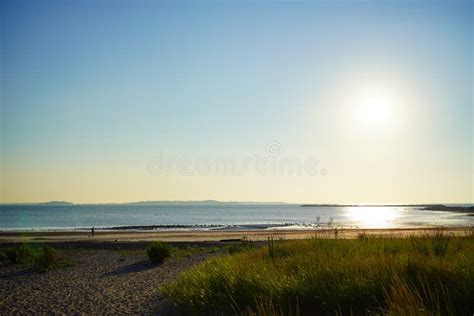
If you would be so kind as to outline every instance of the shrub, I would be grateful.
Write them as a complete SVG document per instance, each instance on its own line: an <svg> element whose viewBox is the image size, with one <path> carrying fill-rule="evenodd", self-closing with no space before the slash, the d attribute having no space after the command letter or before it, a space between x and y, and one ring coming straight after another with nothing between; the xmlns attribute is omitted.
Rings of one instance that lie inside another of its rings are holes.
<svg viewBox="0 0 474 316"><path fill-rule="evenodd" d="M0 262L2 262L7 261L7 257L5 251L6 250L1 249L0 252Z"/></svg>
<svg viewBox="0 0 474 316"><path fill-rule="evenodd" d="M39 253L37 253L34 257L32 266L34 270L41 273L46 272L54 268L57 264L58 259L57 258L57 253L55 249L51 247L47 246L44 246Z"/></svg>
<svg viewBox="0 0 474 316"><path fill-rule="evenodd" d="M162 263L166 260L165 259L169 257L171 253L171 249L169 245L163 242L157 241L153 241L155 242L151 242L147 249L147 253L149 258L152 263L158 263L158 264Z"/></svg>
<svg viewBox="0 0 474 316"><path fill-rule="evenodd" d="M58 266L58 258L57 253L55 249L49 246L45 246L40 249L33 249L26 244L22 244L22 245L5 249L0 256L0 259L4 260L12 264L25 264L34 271L39 272L45 272L50 270Z"/></svg>
<svg viewBox="0 0 474 316"><path fill-rule="evenodd" d="M28 245L24 244L16 247L12 247L5 250L5 256L8 262L12 264L23 264L28 263L32 260L33 254L33 253L31 249Z"/></svg>

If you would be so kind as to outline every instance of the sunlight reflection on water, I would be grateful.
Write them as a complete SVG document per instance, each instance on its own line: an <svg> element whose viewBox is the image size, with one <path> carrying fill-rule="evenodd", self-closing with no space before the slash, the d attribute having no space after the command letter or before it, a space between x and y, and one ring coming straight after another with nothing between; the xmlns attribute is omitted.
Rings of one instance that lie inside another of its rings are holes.
<svg viewBox="0 0 474 316"><path fill-rule="evenodd" d="M369 206L365 207L346 207L345 210L348 221L353 222L356 226L378 228L386 228L394 226L394 222L401 216L401 210L396 207L384 207Z"/></svg>

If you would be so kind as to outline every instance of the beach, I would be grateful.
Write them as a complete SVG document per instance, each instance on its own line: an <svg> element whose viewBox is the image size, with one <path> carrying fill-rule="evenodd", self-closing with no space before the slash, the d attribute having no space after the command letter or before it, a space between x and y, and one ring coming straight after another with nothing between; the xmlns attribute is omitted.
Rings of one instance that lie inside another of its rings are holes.
<svg viewBox="0 0 474 316"><path fill-rule="evenodd" d="M62 231L35 231L13 232L6 231L0 232L0 243L37 242L117 242L121 241L130 242L159 240L169 242L192 242L215 241L240 239L259 240L265 240L269 237L287 239L302 239L317 236L325 238L357 238L359 234L365 234L373 236L387 236L400 237L412 235L429 234L433 234L440 231L455 235L464 235L472 228L466 227L445 227L441 228L435 227L422 228L367 229L332 229L328 228L320 229L275 229L271 230L265 229L241 230L176 230L144 231L130 230L96 231L92 237L91 231L78 231L74 230Z"/></svg>
<svg viewBox="0 0 474 316"><path fill-rule="evenodd" d="M474 0L444 1L257 1L80 1L0 0L1 35L0 194L0 315L24 315L474 315L474 176L473 83Z"/></svg>
<svg viewBox="0 0 474 316"><path fill-rule="evenodd" d="M54 244L61 257L70 261L70 266L55 269L46 273L36 273L31 271L23 265L6 265L0 266L0 315L21 314L158 314L169 314L171 304L159 293L160 286L176 277L178 273L215 254L208 251L209 247L203 248L193 245L196 249L191 255L173 258L160 265L155 265L149 262L145 250L146 244L140 243L114 244L99 242L99 244L91 243L70 243Z"/></svg>
<svg viewBox="0 0 474 316"><path fill-rule="evenodd" d="M221 231L162 231L158 232L136 231L100 231L91 236L91 232L66 231L56 232L0 232L0 249L27 242L32 248L50 245L56 249L63 260L70 264L44 273L35 273L23 265L10 265L5 263L0 266L0 314L15 314L57 313L74 314L78 313L93 314L101 313L124 314L177 314L173 304L160 293L160 286L176 278L179 273L211 257L227 253L227 247L243 239L252 240L261 245L269 236L275 239L334 238L357 238L361 236L405 237L415 235L432 235L441 232L446 235L462 236L468 234L470 229L460 228L375 229L354 229L339 230L331 229L309 230L283 230ZM145 249L151 240L167 241L175 250L174 255L164 263L156 265L149 262Z"/></svg>

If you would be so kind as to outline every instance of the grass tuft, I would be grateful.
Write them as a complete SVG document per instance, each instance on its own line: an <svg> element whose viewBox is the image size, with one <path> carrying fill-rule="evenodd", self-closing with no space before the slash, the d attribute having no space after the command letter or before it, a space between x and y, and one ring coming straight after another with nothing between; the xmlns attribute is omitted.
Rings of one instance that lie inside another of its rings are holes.
<svg viewBox="0 0 474 316"><path fill-rule="evenodd" d="M171 247L167 244L163 242L158 241L154 241L152 242L151 242L147 249L147 253L149 258L152 263L160 264L164 262L166 258L168 258L171 254Z"/></svg>
<svg viewBox="0 0 474 316"><path fill-rule="evenodd" d="M58 266L58 258L57 251L53 248L48 246L44 246L33 258L32 269L37 272L42 273L46 272L55 268Z"/></svg>
<svg viewBox="0 0 474 316"><path fill-rule="evenodd" d="M33 252L31 248L27 245L26 244L22 244L22 245L5 249L4 253L7 260L10 264L25 264L30 263L33 257Z"/></svg>
<svg viewBox="0 0 474 316"><path fill-rule="evenodd" d="M14 265L21 264L28 266L33 271L41 273L60 267L65 267L73 264L71 261L63 258L59 258L56 250L48 245L41 248L33 248L26 244L23 244L18 246L8 248L3 250L2 258L6 260L9 263Z"/></svg>
<svg viewBox="0 0 474 316"><path fill-rule="evenodd" d="M254 243L252 241L245 238L237 242L235 242L231 244L227 247L227 251L231 254L234 254L250 250L254 249L255 247Z"/></svg>

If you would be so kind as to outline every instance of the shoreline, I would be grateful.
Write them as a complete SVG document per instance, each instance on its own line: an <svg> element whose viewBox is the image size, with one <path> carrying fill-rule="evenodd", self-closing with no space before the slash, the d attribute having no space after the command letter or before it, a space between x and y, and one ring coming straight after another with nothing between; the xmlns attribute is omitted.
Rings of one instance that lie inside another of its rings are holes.
<svg viewBox="0 0 474 316"><path fill-rule="evenodd" d="M300 229L285 230L277 229L270 230L266 229L244 230L184 230L150 231L132 231L128 230L96 231L93 237L90 231L34 231L22 232L0 231L0 243L6 244L10 243L31 242L33 243L38 242L42 243L55 242L89 242L93 243L102 242L139 242L157 240L168 242L206 242L233 241L242 239L255 240L265 240L269 237L287 239L303 239L317 236L320 238L343 238L347 239L356 238L361 234L376 237L405 237L413 235L435 234L440 232L447 234L458 236L464 236L472 233L474 227L428 227L406 228L370 228L366 229L358 228L343 228L308 229L304 230Z"/></svg>

